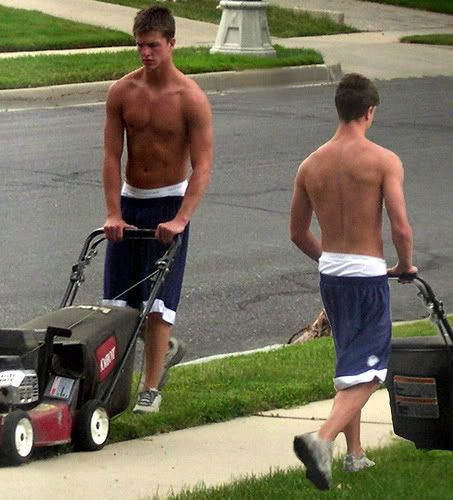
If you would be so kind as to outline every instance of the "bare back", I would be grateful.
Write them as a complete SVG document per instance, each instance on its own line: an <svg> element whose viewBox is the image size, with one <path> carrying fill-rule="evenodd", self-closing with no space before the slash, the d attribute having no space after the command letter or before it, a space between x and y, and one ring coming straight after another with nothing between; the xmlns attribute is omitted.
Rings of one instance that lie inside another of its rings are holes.
<svg viewBox="0 0 453 500"><path fill-rule="evenodd" d="M296 175L291 205L289 230L291 239L299 249L318 263L323 252L364 255L383 258L383 241L382 226L384 205L390 224L391 236L398 258L398 263L390 270L396 274L417 272L412 263L413 240L411 227L408 220L403 187L404 171L401 160L395 153L368 140L366 134L372 124L379 98L370 81L361 75L349 74L344 77L338 87L335 100L340 119L334 136L302 162ZM321 232L320 240L311 228L314 213L317 219ZM367 99L371 104L367 108Z"/></svg>
<svg viewBox="0 0 453 500"><path fill-rule="evenodd" d="M383 257L382 228L383 184L386 165L385 150L365 138L335 137L316 151L302 164L304 186L321 229L321 243L324 251L367 255Z"/></svg>

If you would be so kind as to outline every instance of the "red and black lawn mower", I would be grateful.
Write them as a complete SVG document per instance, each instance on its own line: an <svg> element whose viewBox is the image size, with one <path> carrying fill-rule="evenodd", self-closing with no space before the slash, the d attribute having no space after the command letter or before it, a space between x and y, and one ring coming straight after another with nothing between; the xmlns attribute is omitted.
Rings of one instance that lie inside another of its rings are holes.
<svg viewBox="0 0 453 500"><path fill-rule="evenodd" d="M430 319L438 326L439 336L422 336L393 339L390 361L386 383L389 393L393 424L395 434L413 442L417 448L453 450L453 333L441 301L438 300L429 284L419 276L414 275L408 279L418 288L418 294L430 313Z"/></svg>
<svg viewBox="0 0 453 500"><path fill-rule="evenodd" d="M70 279L59 308L55 311L34 319L16 329L0 329L0 452L8 464L19 464L28 461L34 448L73 442L80 450L100 450L105 444L109 435L110 418L123 412L129 406L136 342L155 298L170 269L180 244L180 238L175 239L161 258L156 261L154 271L145 278L151 281L151 291L142 311L128 307L89 305L73 305L78 289L85 278L84 270L97 253L97 247L105 238L103 230L98 228L87 237L77 262L72 268ZM126 229L123 238L154 240L154 231ZM179 348L176 339L171 339L170 352ZM172 352L173 364L177 360Z"/></svg>

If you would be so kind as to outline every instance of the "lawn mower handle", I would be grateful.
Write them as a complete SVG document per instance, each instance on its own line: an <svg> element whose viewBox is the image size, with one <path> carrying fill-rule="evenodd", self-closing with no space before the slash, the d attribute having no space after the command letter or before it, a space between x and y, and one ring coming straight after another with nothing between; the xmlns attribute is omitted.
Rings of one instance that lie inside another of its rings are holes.
<svg viewBox="0 0 453 500"><path fill-rule="evenodd" d="M123 231L123 240L140 239L155 239L155 229L145 229L139 228L125 227Z"/></svg>
<svg viewBox="0 0 453 500"><path fill-rule="evenodd" d="M397 280L401 283L413 283L418 289L426 305L440 303L436 297L430 285L422 278L416 273L408 273L396 274L388 271L388 278Z"/></svg>
<svg viewBox="0 0 453 500"><path fill-rule="evenodd" d="M60 303L60 308L72 305L78 290L81 284L85 279L84 274L85 267L89 264L92 258L96 256L97 252L96 247L106 239L103 228L97 228L89 234L84 243L77 262L73 264L69 282ZM123 240L155 240L155 229L149 229L126 227L123 231Z"/></svg>
<svg viewBox="0 0 453 500"><path fill-rule="evenodd" d="M434 293L431 287L427 282L416 273L408 273L396 274L389 272L388 275L389 279L396 279L402 283L412 283L419 289L420 293L425 301L430 303L434 303L439 302Z"/></svg>
<svg viewBox="0 0 453 500"><path fill-rule="evenodd" d="M418 277L417 273L405 273L397 274L392 272L388 272L388 277L394 279L399 279L397 280L401 282L404 281L411 282L418 278Z"/></svg>
<svg viewBox="0 0 453 500"><path fill-rule="evenodd" d="M445 341L447 344L447 336L453 344L453 332L444 309L442 301L436 297L432 288L427 282L416 273L404 273L400 275L396 275L392 273L388 273L388 277L391 279L396 279L400 282L405 283L413 283L419 291L418 295L421 298L424 305L430 312L430 320L437 325L439 330Z"/></svg>

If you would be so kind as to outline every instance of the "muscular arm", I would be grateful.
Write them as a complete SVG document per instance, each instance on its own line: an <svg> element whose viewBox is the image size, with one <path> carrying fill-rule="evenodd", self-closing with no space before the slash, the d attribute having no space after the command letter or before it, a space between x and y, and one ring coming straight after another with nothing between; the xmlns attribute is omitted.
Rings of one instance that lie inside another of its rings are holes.
<svg viewBox="0 0 453 500"><path fill-rule="evenodd" d="M391 228L392 240L396 250L398 258L398 264L391 269L397 274L417 272L417 269L412 265L413 243L412 230L408 219L403 189L404 171L400 160L397 156L392 154L388 161L384 174L383 185L383 196L386 209L390 222Z"/></svg>
<svg viewBox="0 0 453 500"><path fill-rule="evenodd" d="M200 202L207 188L210 181L213 157L213 142L212 115L210 105L206 95L198 90L189 96L187 104L187 122L192 173L188 185L181 207L173 220L159 225L157 229L156 236L164 242L169 242L178 234L183 232Z"/></svg>
<svg viewBox="0 0 453 500"><path fill-rule="evenodd" d="M124 125L121 113L121 104L118 87L114 86L110 89L107 99L106 106L106 115L104 131L104 159L102 176L107 215L106 221L104 225L104 230L107 238L116 241L121 239L123 228L127 225L122 218L120 204L121 178L121 156L123 151L124 141Z"/></svg>
<svg viewBox="0 0 453 500"><path fill-rule="evenodd" d="M310 230L313 211L312 206L304 185L304 162L299 168L295 181L290 213L290 238L297 247L313 260L318 261L322 251L321 243Z"/></svg>

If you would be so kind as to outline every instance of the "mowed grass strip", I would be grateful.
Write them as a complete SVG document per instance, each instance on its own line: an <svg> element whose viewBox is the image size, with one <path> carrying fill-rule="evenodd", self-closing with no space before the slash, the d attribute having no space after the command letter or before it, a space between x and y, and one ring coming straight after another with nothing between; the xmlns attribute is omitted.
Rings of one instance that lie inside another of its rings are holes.
<svg viewBox="0 0 453 500"><path fill-rule="evenodd" d="M121 441L174 430L215 422L220 422L262 411L280 408L288 408L334 397L334 391L332 381L335 357L332 339L324 337L299 345L292 345L269 352L263 352L235 357L229 357L201 364L183 365L171 370L170 382L163 388L163 403L159 414L146 414L136 415L128 411L112 421L111 441ZM394 336L434 335L436 331L432 324L426 320L394 326ZM134 394L130 399L134 404ZM134 385L136 390L137 380Z"/></svg>
<svg viewBox="0 0 453 500"><path fill-rule="evenodd" d="M400 41L404 43L413 43L435 45L444 45L449 46L453 45L453 33L451 34L434 34L416 35L406 36L401 38Z"/></svg>
<svg viewBox="0 0 453 500"><path fill-rule="evenodd" d="M31 88L51 85L116 80L141 65L135 50L92 54L52 55L30 56L4 59L0 59L0 89L8 89ZM176 49L174 53L174 60L177 67L187 74L191 74L224 71L239 71L247 69L259 69L317 64L321 64L323 60L322 56L314 50L308 49L287 49L276 45L277 57L261 57L220 54L209 54L209 48L186 48Z"/></svg>
<svg viewBox="0 0 453 500"><path fill-rule="evenodd" d="M128 34L122 32L65 20L37 12L0 6L0 18L1 22L0 37L0 52L27 51L62 49L70 49L94 47L125 46L135 44L134 39Z"/></svg>
<svg viewBox="0 0 453 500"><path fill-rule="evenodd" d="M430 11L440 13L453 14L453 4L452 0L364 0L366 1L376 3L392 5Z"/></svg>
<svg viewBox="0 0 453 500"><path fill-rule="evenodd" d="M417 450L412 443L399 441L385 448L367 451L367 455L376 462L376 467L356 473L343 473L341 459L335 460L333 466L333 488L328 491L318 491L305 477L305 471L300 467L295 467L285 471L275 470L264 476L250 476L219 487L208 488L202 485L165 497L169 500L286 500L299 499L322 500L326 499L369 500L405 499L416 500L450 500L453 489L453 474L446 471L451 471L452 451L427 451ZM281 443L290 449L292 443Z"/></svg>
<svg viewBox="0 0 453 500"><path fill-rule="evenodd" d="M327 16L315 17L303 12L299 12L294 10L270 5L267 9L267 18L271 35L277 37L290 37L313 36L357 32L358 30L351 26L335 22ZM171 11L176 16L207 22L218 24L221 18L222 10L218 8L219 0L190 0L167 4ZM140 9L146 8L152 5L162 5L162 3L155 0L109 0L107 3L117 4ZM176 31L176 39L178 34Z"/></svg>

